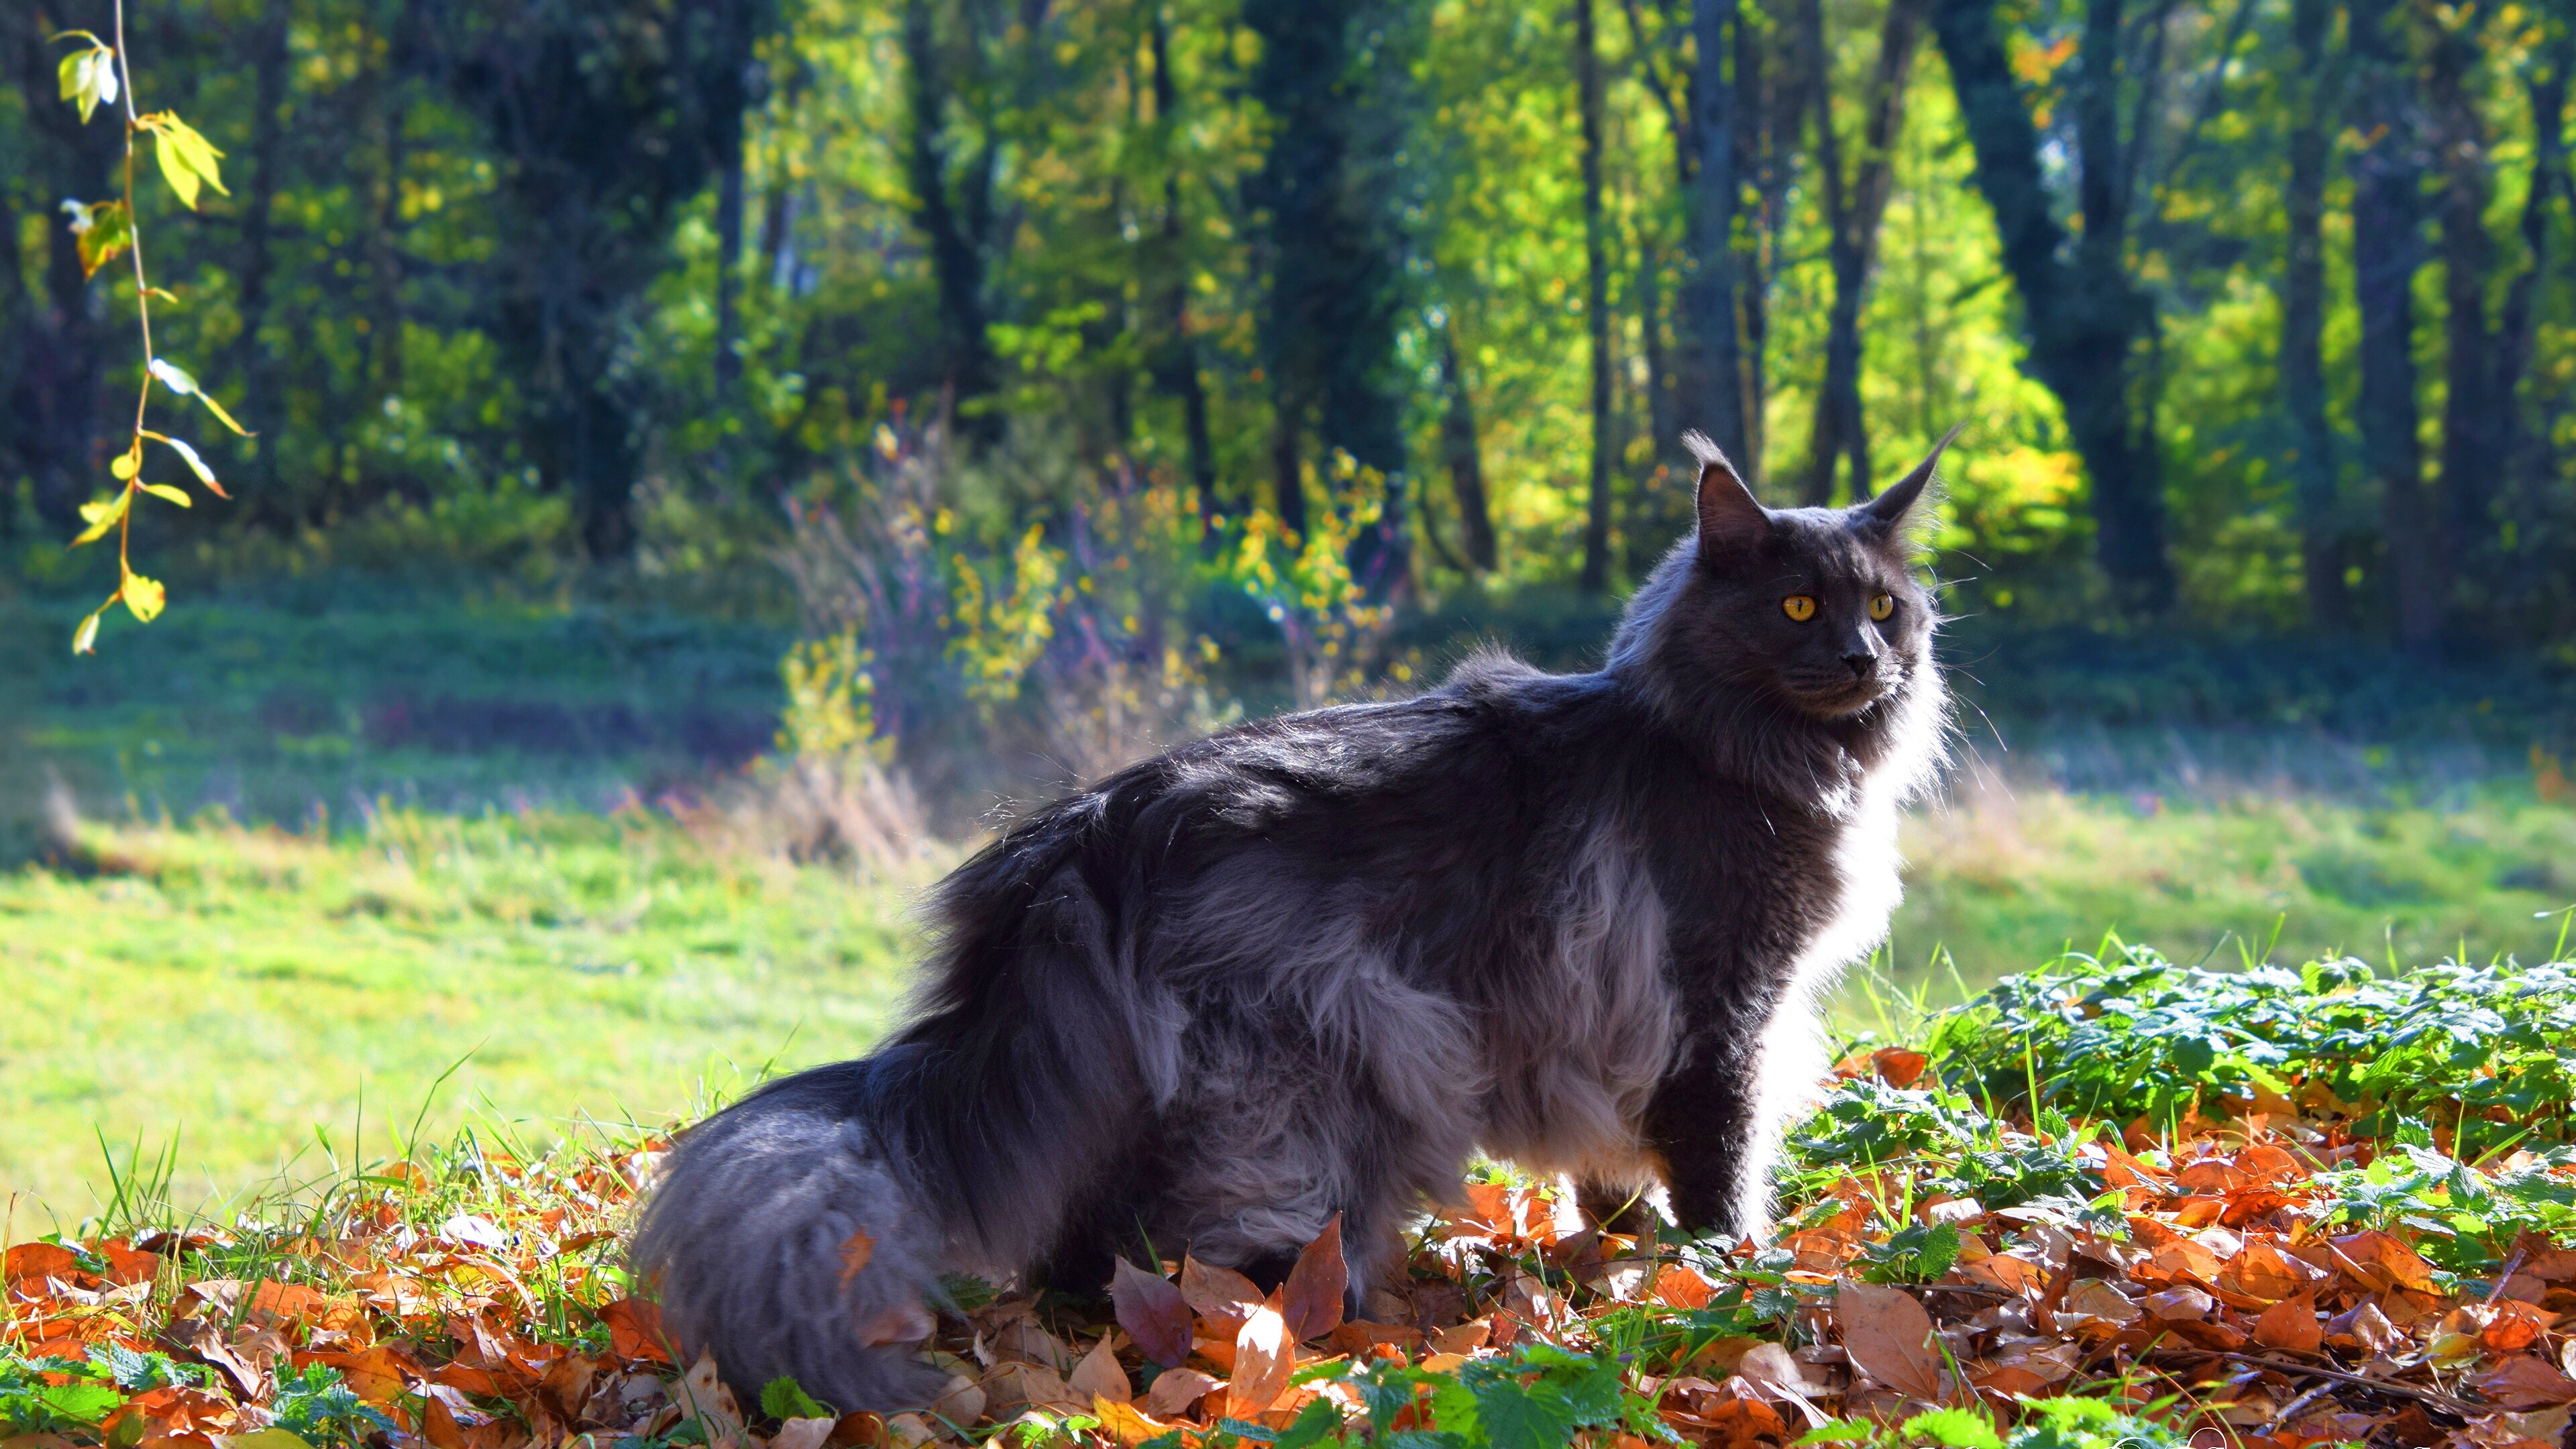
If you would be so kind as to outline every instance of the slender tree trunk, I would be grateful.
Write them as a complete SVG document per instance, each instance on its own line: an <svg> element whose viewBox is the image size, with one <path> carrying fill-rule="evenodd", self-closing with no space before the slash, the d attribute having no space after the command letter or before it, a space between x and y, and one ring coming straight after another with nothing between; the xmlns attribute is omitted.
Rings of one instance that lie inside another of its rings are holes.
<svg viewBox="0 0 2576 1449"><path fill-rule="evenodd" d="M1738 188L1751 187L1754 213L1744 221L1745 243L1736 253L1734 289L1737 301L1739 404L1743 433L1742 449L1729 455L1746 481L1758 485L1766 472L1768 299L1785 199L1786 168L1778 164L1771 104L1775 87L1766 71L1762 27L1747 21L1739 11L1734 28L1735 68L1731 86L1736 106L1735 149Z"/></svg>
<svg viewBox="0 0 2576 1449"><path fill-rule="evenodd" d="M367 245L369 292L368 320L371 342L367 402L371 408L399 394L404 384L403 309L401 295L403 273L401 189L408 158L408 127L410 88L407 78L389 68L379 76L383 163Z"/></svg>
<svg viewBox="0 0 2576 1449"><path fill-rule="evenodd" d="M1679 440L1682 426L1677 417L1672 392L1671 364L1662 339L1663 316L1660 259L1654 239L1647 237L1640 242L1637 276L1642 350L1647 369L1648 409L1657 462L1678 463L1683 455Z"/></svg>
<svg viewBox="0 0 2576 1449"><path fill-rule="evenodd" d="M2434 550L2440 571L2435 586L2448 613L2452 578L2463 572L2481 572L2490 563L2495 539L2495 483L2504 470L2503 436L2512 393L2511 379L2500 376L2497 339L2487 324L2487 292L2497 253L2483 215L2493 192L2485 125L2468 90L2471 70L2478 64L2478 37L2465 20L2458 28L2438 22L2427 97L2433 114L2442 182L2436 204L2445 274L2446 390L2441 469L2441 513Z"/></svg>
<svg viewBox="0 0 2576 1449"><path fill-rule="evenodd" d="M2322 352L2325 294L2322 224L2329 141L2326 121L2325 53L2333 0L2293 0L2292 37L2295 52L2285 205L2288 232L2279 367L2284 404L2296 437L2295 479L2306 594L2312 621L2320 628L2340 633L2352 623L2333 436L2328 424Z"/></svg>
<svg viewBox="0 0 2576 1449"><path fill-rule="evenodd" d="M722 161L715 221L718 247L717 306L713 367L716 394L719 400L729 398L742 372L739 306L740 270L745 218L744 165L740 127L734 128L733 153Z"/></svg>
<svg viewBox="0 0 2576 1449"><path fill-rule="evenodd" d="M2039 132L1997 33L1994 0L1934 0L1932 16L1976 157L1976 181L1995 217L2005 265L2020 292L2031 337L2028 370L2058 398L2090 479L2098 559L2124 610L2159 614L2171 605L2175 584L2164 546L2160 462L2152 425L2136 398L2157 324L2153 304L2126 270L2121 237L2126 208L2119 181L2116 92L2119 0L2092 0L2074 88L2084 232L2071 257L2041 172Z"/></svg>
<svg viewBox="0 0 2576 1449"><path fill-rule="evenodd" d="M2518 227L2528 259L2510 284L2500 320L2497 356L2499 401L2504 419L2503 454L2513 492L2507 507L2522 537L2545 516L2547 494L2555 483L2553 449L2554 419L2544 416L2539 427L2529 425L2518 395L2534 349L2536 297L2547 273L2551 199L2568 195L2567 148L2564 123L2571 69L2576 69L2576 26L2562 25L2551 35L2526 83L2535 137L2533 173ZM2504 569L2507 576L2525 580L2523 591L2533 588L2535 569Z"/></svg>
<svg viewBox="0 0 2576 1449"><path fill-rule="evenodd" d="M999 384L999 366L991 349L986 306L986 264L979 215L962 217L951 193L945 122L947 97L930 0L908 0L904 11L903 43L910 74L911 133L908 160L915 220L927 237L942 321L942 372L957 404L988 397ZM964 430L984 442L999 437L999 418L981 411L965 413ZM969 187L969 209L980 214L987 187ZM993 162L989 145L976 172L979 183Z"/></svg>
<svg viewBox="0 0 2576 1449"><path fill-rule="evenodd" d="M75 237L56 212L47 217L44 295L33 326L39 344L27 358L19 390L33 400L33 412L15 420L26 436L38 517L52 531L76 526L77 506L94 492L102 474L96 466L98 408L111 343L105 328L91 313L89 284L82 271ZM40 143L46 193L93 203L113 195L112 166L122 141L117 125L104 114L84 127L77 110L60 102L56 69L63 47L48 43L61 28L81 24L53 6L0 5L9 31L24 108Z"/></svg>
<svg viewBox="0 0 2576 1449"><path fill-rule="evenodd" d="M1149 287L1162 287L1165 337L1157 382L1183 404L1187 469L1196 493L1203 527L1203 546L1212 550L1217 544L1214 523L1219 513L1207 394L1201 375L1198 350L1188 314L1190 271L1181 188L1181 168L1174 151L1181 135L1178 93L1169 58L1169 17L1159 4L1152 14L1149 35L1156 125L1164 148L1165 168L1158 279L1143 279Z"/></svg>
<svg viewBox="0 0 2576 1449"><path fill-rule="evenodd" d="M1274 387L1274 417L1271 449L1272 457L1274 511L1289 533L1303 536L1307 527L1306 505L1302 485L1299 440L1301 406L1297 405L1283 381Z"/></svg>
<svg viewBox="0 0 2576 1449"><path fill-rule="evenodd" d="M1801 45L1816 117L1816 167L1824 194L1834 291L1828 318L1825 373L1815 413L1805 498L1817 507L1831 502L1837 461L1849 455L1851 496L1857 501L1874 491L1874 477L1859 387L1863 353L1861 313L1893 182L1894 151L1912 62L1921 37L1924 0L1890 0L1883 22L1878 56L1867 96L1859 170L1847 182L1831 111L1831 88L1821 0L1808 0L1801 6Z"/></svg>
<svg viewBox="0 0 2576 1449"><path fill-rule="evenodd" d="M1693 33L1697 57L1692 73L1690 113L1697 157L1689 212L1689 242L1697 270L1684 288L1698 387L1689 407L1702 415L1695 420L1731 458L1744 456L1748 446L1738 328L1737 269L1733 238L1738 198L1734 96L1724 70L1738 0L1694 0Z"/></svg>
<svg viewBox="0 0 2576 1449"><path fill-rule="evenodd" d="M1603 149L1602 84L1595 35L1593 0L1574 0L1575 56L1583 146L1581 160L1587 263L1591 358L1591 448L1588 507L1580 579L1581 589L1595 594L1607 590L1610 560L1613 460L1611 317L1609 306L1609 272L1603 202Z"/></svg>
<svg viewBox="0 0 2576 1449"><path fill-rule="evenodd" d="M2385 540L2394 578L2400 643L2418 658L2439 654L2441 618L2433 519L2420 472L2412 278L2423 264L2420 194L2427 166L2417 129L2414 90L2394 0L2353 0L2350 9L2359 133L2374 138L2355 156L2353 213L2356 300L2362 326L2360 420L2365 468L2380 490Z"/></svg>
<svg viewBox="0 0 2576 1449"><path fill-rule="evenodd" d="M269 0L264 21L257 33L254 84L255 105L247 187L242 199L238 307L241 323L231 350L231 371L243 381L249 422L259 436L253 468L256 487L250 507L254 516L274 527L291 521L286 499L280 495L278 447L282 439L284 407L265 337L275 259L272 241L275 199L280 188L290 61L291 0Z"/></svg>
<svg viewBox="0 0 2576 1449"><path fill-rule="evenodd" d="M1497 542L1482 474L1474 407L1452 332L1443 330L1443 372L1448 394L1443 419L1443 448L1461 518L1462 543L1468 563L1478 570L1491 571L1498 566Z"/></svg>

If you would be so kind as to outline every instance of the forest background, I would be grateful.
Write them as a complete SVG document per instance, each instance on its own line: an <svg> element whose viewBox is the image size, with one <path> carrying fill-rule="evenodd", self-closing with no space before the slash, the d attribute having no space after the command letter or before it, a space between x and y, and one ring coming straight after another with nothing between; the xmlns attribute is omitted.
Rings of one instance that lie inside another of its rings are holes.
<svg viewBox="0 0 2576 1449"><path fill-rule="evenodd" d="M229 1184L367 1096L408 1103L466 1049L469 1090L508 1112L667 1111L770 1063L846 1055L881 1027L907 946L900 901L996 811L1245 714L1416 689L1485 638L1562 668L1594 661L1621 597L1688 525L1687 426L1709 431L1776 505L1865 497L1959 423L1940 535L1964 761L1947 804L1912 821L1913 888L1881 978L1943 995L2115 930L2193 956L2545 954L2576 884L2576 186L2565 135L2576 34L2566 5L2369 0L1442 0L173 0L123 17L139 106L178 112L221 151L222 183L185 204L147 175L132 221L151 248L157 346L256 436L188 433L233 498L138 504L132 546L172 598L148 629L111 610L91 655L66 647L117 576L77 536L127 443L136 279L96 261L95 207L121 194L122 128L63 102L64 31L113 32L105 2L17 0L0 13L0 399L0 953L30 1009L0 1031L7 1180L68 1193L90 1138L198 1122L205 1170Z"/></svg>

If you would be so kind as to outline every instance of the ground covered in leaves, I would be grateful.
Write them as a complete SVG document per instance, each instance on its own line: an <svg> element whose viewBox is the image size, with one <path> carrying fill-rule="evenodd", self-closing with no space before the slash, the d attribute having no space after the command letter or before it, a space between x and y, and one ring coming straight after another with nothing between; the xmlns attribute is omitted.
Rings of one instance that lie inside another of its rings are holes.
<svg viewBox="0 0 2576 1449"><path fill-rule="evenodd" d="M1421 1228L1407 1278L1345 1322L1339 1252L1329 1232L1274 1291L1201 1263L1127 1264L1100 1298L1029 1297L958 1279L934 1349L953 1378L930 1412L840 1415L784 1379L738 1404L708 1362L675 1363L644 1287L621 1272L620 1234L662 1143L578 1141L539 1154L476 1131L223 1223L167 1221L150 1178L122 1181L107 1214L81 1232L7 1247L0 1338L0 1440L9 1449L559 1449L911 1449L937 1442L1297 1449L1330 1441L1405 1449L1647 1449L1647 1445L2256 1446L2558 1446L2576 1444L2576 1148L2576 965L2437 967L2391 978L2353 961L2206 973L2126 949L2013 978L1967 1006L1852 1045L1820 1112L1795 1134L1778 1241L1768 1247L1599 1231L1553 1189L1496 1171Z"/></svg>

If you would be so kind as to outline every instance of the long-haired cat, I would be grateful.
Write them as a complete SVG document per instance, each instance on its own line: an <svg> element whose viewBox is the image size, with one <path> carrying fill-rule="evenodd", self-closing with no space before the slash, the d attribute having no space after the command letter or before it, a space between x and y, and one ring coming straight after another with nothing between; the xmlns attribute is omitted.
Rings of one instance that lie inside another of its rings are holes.
<svg viewBox="0 0 2576 1449"><path fill-rule="evenodd" d="M1838 969L1880 941L1897 898L1896 809L1935 769L1945 698L1929 651L1937 615L1908 537L1941 449L1875 500L1844 510L1766 510L1715 447L1696 435L1698 528L1635 594L1599 673L1550 676L1497 653L1470 658L1438 690L1401 702L1338 707L1240 726L1134 766L1031 815L959 869L936 893L941 943L907 1024L870 1056L774 1082L685 1135L652 1196L634 1250L638 1270L658 1277L665 1321L691 1354L707 1348L738 1387L785 1375L842 1409L919 1405L942 1378L915 1356L947 1272L1029 1275L1096 1291L1115 1252L1177 1254L1274 1274L1338 1212L1355 1296L1399 1265L1401 1226L1429 1200L1452 1195L1479 1150L1607 1192L1657 1188L1682 1229L1744 1235L1764 1230L1777 1133L1824 1070L1813 1000Z"/></svg>

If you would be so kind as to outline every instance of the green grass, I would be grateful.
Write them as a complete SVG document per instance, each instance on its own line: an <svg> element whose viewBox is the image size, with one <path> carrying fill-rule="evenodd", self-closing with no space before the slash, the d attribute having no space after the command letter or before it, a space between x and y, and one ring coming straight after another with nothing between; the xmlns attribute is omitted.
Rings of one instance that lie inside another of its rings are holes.
<svg viewBox="0 0 2576 1449"><path fill-rule="evenodd" d="M113 630L94 659L66 653L76 607L0 600L0 1018L0 1191L33 1190L68 1220L89 1211L104 1174L98 1142L181 1142L196 1193L250 1188L329 1130L344 1142L364 1103L372 1153L461 1057L431 1116L443 1129L476 1100L540 1126L588 1113L655 1121L773 1059L787 1067L856 1053L882 1028L904 974L903 898L930 875L866 884L633 803L708 792L775 716L777 629L640 610L401 592L384 582L307 579L242 597L194 598L152 627ZM1909 890L1884 976L1938 1004L2116 931L2188 962L2280 936L2275 960L2349 951L2375 961L2544 956L2560 923L2533 917L2576 901L2576 810L2512 776L2521 724L2472 751L2323 744L2292 729L2202 731L2192 772L2173 766L2183 736L2021 724L2008 730L2020 761L2068 753L2066 776L2125 780L2116 795L1962 781L1956 802L1908 823ZM58 778L93 821L89 850L119 868L89 879L42 869L44 798ZM2339 786L2216 787L2204 776L2304 780L2293 764L2333 753ZM2068 698L2119 695L2089 673L2064 687ZM225 821L289 821L297 834Z"/></svg>
<svg viewBox="0 0 2576 1449"><path fill-rule="evenodd" d="M36 868L0 875L0 952L10 983L0 1025L0 1189L33 1192L67 1224L91 1210L105 1175L97 1137L150 1150L180 1134L183 1195L235 1192L318 1156L317 1125L346 1149L364 1106L366 1155L382 1155L452 1065L429 1122L443 1131L471 1106L546 1126L585 1115L654 1122L687 1108L705 1085L729 1094L772 1059L782 1068L853 1055L884 1026L899 986L905 882L856 884L847 870L760 858L642 815L494 814L472 818L386 811L363 829L327 838L221 824L92 832L91 847L114 873L83 879Z"/></svg>
<svg viewBox="0 0 2576 1449"><path fill-rule="evenodd" d="M344 1141L365 1101L373 1152L461 1056L432 1117L444 1127L474 1101L542 1126L586 1114L652 1122L690 1106L704 1081L730 1091L767 1061L786 1068L856 1054L882 1029L911 959L901 907L930 873L864 883L842 867L793 863L652 811L460 815L387 809L358 829L304 835L225 823L92 829L88 849L110 872L86 879L37 867L0 875L0 955L10 966L12 1011L0 1019L0 1186L35 1192L68 1221L86 1212L103 1173L97 1137L155 1145L177 1130L200 1192L247 1188L312 1146L317 1124ZM1977 796L1909 824L1910 894L1896 925L1896 960L1915 969L1938 941L1972 988L2100 939L2107 926L2189 963L2235 936L2260 944L2286 914L2274 960L2303 960L2338 947L2378 960L2434 960L2466 938L2469 956L2545 959L2561 922L2533 918L2567 893L2535 888L2576 859L2576 812L2500 785L2459 809L2361 807L2255 798L2159 810L2041 791ZM1937 1001L1959 994L1947 970L1923 984Z"/></svg>
<svg viewBox="0 0 2576 1449"><path fill-rule="evenodd" d="M2073 795L2040 786L2010 790L1964 782L1952 802L1920 813L1905 828L1909 896L1896 921L1891 976L1920 981L1935 946L1948 949L1968 983L1977 987L2073 948L2091 950L2109 930L2188 962L2207 956L2233 966L2245 948L2291 962L2348 953L2382 964L2444 957L2544 959L2563 922L2550 915L2576 902L2576 808L2540 799L2528 783L2493 781L2430 804L2367 804L2248 791L2211 800ZM1956 999L1945 969L1931 985L1940 1000Z"/></svg>

